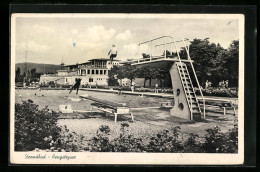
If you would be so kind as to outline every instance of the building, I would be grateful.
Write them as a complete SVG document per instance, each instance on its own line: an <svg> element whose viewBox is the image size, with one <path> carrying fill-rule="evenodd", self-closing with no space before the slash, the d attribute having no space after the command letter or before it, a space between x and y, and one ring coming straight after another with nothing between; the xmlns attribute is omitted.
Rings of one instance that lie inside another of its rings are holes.
<svg viewBox="0 0 260 172"><path fill-rule="evenodd" d="M116 66L120 65L119 61L117 60L112 61L111 63L109 59L101 58L97 58L99 59L92 59L87 62L79 64L71 65L65 65L63 70L57 70L57 74L47 75L45 74L41 76L40 81L41 84L46 84L52 82L53 82L60 85L73 85L75 82L76 78L81 78L81 84L84 85L90 85L107 86L108 73L110 69L114 66Z"/></svg>

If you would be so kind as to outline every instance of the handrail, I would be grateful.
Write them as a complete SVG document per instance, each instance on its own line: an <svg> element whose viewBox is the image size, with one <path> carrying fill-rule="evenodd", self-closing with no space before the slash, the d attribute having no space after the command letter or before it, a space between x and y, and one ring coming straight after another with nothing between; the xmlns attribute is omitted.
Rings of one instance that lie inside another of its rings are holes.
<svg viewBox="0 0 260 172"><path fill-rule="evenodd" d="M200 91L201 97L202 95L203 105L203 114L205 120L205 100L200 86L196 73L192 62L191 61L190 55L188 50L189 48L187 50L187 47L185 42L183 39L183 43L184 43L188 58L188 59L190 62L194 75L198 86Z"/></svg>
<svg viewBox="0 0 260 172"><path fill-rule="evenodd" d="M168 38L166 37L173 39L173 37L171 36L163 36L150 40L140 43L139 44L139 45L143 44L156 40L163 38Z"/></svg>
<svg viewBox="0 0 260 172"><path fill-rule="evenodd" d="M185 83L189 94L190 100L190 105L189 103L187 96L185 96L187 100L188 104L188 106L190 106L191 118L191 120L193 120L192 105L192 100L189 88L188 89L188 84L186 79L185 76L181 60L180 56L177 50L177 46L175 42L175 40L173 40L175 47L177 55L178 56L182 71L182 72L184 76ZM186 93L185 86L184 88L184 92ZM180 76L181 78L181 73L179 70ZM183 84L182 78L181 81ZM177 65L178 71L179 69Z"/></svg>
<svg viewBox="0 0 260 172"><path fill-rule="evenodd" d="M167 36L163 36L150 40L140 43L139 44L139 45L143 44L156 40L166 37L169 37Z"/></svg>
<svg viewBox="0 0 260 172"><path fill-rule="evenodd" d="M151 44L150 57L150 62L152 58L152 43L155 39L156 40L164 38L172 38L170 39L174 40L173 37L169 36L163 36L150 40L146 41L138 44L139 48L138 52L139 50L140 52L140 45L147 43L150 43ZM166 43L164 39L164 44L162 45L165 45L165 50L166 52ZM165 52L165 56L164 54L165 58L167 58L166 53ZM139 63L139 60L138 61Z"/></svg>
<svg viewBox="0 0 260 172"><path fill-rule="evenodd" d="M163 44L159 44L155 45L155 47L160 46L165 44L163 42ZM166 44L171 44L175 42L173 42L167 42ZM174 41L177 42L182 42L184 40L178 40L180 41ZM186 38L184 39L185 41L190 40Z"/></svg>

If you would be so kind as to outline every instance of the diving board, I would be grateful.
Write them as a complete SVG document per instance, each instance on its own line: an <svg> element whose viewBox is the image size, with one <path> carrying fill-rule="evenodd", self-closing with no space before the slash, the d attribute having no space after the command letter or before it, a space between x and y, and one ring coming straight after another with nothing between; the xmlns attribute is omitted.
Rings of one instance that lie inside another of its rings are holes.
<svg viewBox="0 0 260 172"><path fill-rule="evenodd" d="M172 100L174 101L173 105L169 105L171 115L174 116L190 120L200 121L203 113L203 117L205 120L205 101L197 76L193 64L194 61L190 59L189 49L189 45L186 45L185 41L189 40L187 39L176 41L170 36L164 36L157 38L143 42L138 45L140 50L140 45L147 44L148 49L150 49L150 53L142 58L134 61L131 65L140 68L150 68L165 69L169 70L171 78L172 87L174 99ZM203 112L198 101L197 97L188 68L187 64L189 64L192 70L192 72L196 81L196 84L199 89L200 94L202 98L203 104ZM157 56L153 56L154 49L159 47L163 47L163 55ZM180 58L181 50L184 50L186 57ZM163 43L155 45L155 41L159 40L163 40ZM182 47L178 48L177 45L178 42L183 43ZM170 45L170 50L167 50L167 45ZM142 54L144 53L140 52Z"/></svg>
<svg viewBox="0 0 260 172"><path fill-rule="evenodd" d="M87 99L93 101L93 103L91 103L92 109L93 107L93 106L98 108L100 110L104 112L107 112L115 115L115 124L117 121L117 116L120 115L131 115L132 120L134 123L134 117L128 106L125 105L127 104L122 103L118 103L105 100L99 99L86 95L81 95L80 98Z"/></svg>

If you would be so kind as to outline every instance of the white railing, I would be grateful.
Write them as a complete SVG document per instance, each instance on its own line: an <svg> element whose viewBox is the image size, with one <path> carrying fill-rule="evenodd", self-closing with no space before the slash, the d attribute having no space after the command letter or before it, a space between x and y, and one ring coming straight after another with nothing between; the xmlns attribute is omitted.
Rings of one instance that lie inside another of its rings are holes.
<svg viewBox="0 0 260 172"><path fill-rule="evenodd" d="M202 95L203 105L203 116L205 120L205 100L200 86L196 73L192 62L190 57L189 50L189 46L187 46L184 39L183 40L183 44L184 42L185 49L187 53L187 56L189 57L187 57L190 62L194 75L198 86L200 91L201 97Z"/></svg>

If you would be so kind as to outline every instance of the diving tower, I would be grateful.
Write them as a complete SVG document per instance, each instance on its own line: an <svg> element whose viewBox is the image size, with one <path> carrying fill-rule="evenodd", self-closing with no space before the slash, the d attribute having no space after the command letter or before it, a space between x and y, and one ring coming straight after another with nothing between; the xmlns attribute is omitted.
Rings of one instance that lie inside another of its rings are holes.
<svg viewBox="0 0 260 172"><path fill-rule="evenodd" d="M164 36L143 42L139 44L139 52L141 45L148 44L150 48L150 50L148 58L143 58L135 60L131 65L138 67L136 68L141 68L145 67L154 68L169 69L171 79L174 98L174 106L170 110L170 115L178 117L185 119L198 121L205 117L205 102L203 94L195 71L193 64L194 60L191 60L189 52L189 47L186 43L187 39L176 41L170 36ZM203 111L198 101L197 96L186 64L190 64L193 73L201 96L203 101ZM184 49L187 55L187 59L181 59L178 49L177 44L179 43L183 43ZM153 49L158 47L163 47L164 51L164 55L153 55ZM153 43L159 40L163 40L163 43L159 44L155 44ZM167 55L167 46L170 46L170 54ZM173 54L173 50L175 50L175 54Z"/></svg>

